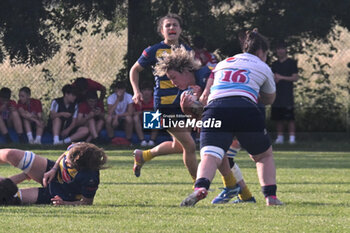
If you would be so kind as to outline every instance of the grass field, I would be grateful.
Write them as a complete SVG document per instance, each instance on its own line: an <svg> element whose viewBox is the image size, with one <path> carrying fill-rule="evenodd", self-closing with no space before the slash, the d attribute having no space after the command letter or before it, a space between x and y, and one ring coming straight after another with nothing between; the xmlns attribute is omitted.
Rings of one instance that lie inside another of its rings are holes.
<svg viewBox="0 0 350 233"><path fill-rule="evenodd" d="M288 147L284 147L276 149L275 156L277 168L278 190L278 196L286 205L275 207L266 207L261 193L254 165L245 152L240 152L237 161L244 175L246 181L257 200L256 204L223 205L213 206L210 202L219 192L218 188L222 186L218 173L211 187L214 191L209 193L208 197L199 203L193 208L183 208L179 207L180 202L191 192L191 180L182 162L180 154L157 158L144 166L141 177L136 179L132 172L132 163L131 150L107 150L110 168L101 172L101 183L93 206L75 207L32 206L12 207L0 207L0 232L230 232L350 232L350 178L349 174L350 164L350 150L328 152L323 148L310 151ZM46 156L51 159L57 159L61 150L33 149L37 154ZM0 176L13 175L17 170L7 165L0 165ZM32 182L25 182L20 187L38 186Z"/></svg>

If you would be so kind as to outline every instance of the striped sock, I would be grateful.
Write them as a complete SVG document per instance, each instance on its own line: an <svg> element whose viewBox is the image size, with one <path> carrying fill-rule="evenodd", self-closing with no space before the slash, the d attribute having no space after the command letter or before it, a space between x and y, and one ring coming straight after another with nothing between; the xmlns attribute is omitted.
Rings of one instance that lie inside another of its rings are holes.
<svg viewBox="0 0 350 233"><path fill-rule="evenodd" d="M245 186L245 187L241 189L241 193L238 195L240 199L245 201L250 199L252 198L252 194L249 189L248 186Z"/></svg>
<svg viewBox="0 0 350 233"><path fill-rule="evenodd" d="M222 180L224 185L224 187L230 188L234 188L235 187L237 182L232 172L231 171L228 175L224 176L222 176Z"/></svg>
<svg viewBox="0 0 350 233"><path fill-rule="evenodd" d="M144 161L146 162L151 160L151 158L152 160L154 156L151 154L151 150L144 150L146 151L142 151L142 156Z"/></svg>

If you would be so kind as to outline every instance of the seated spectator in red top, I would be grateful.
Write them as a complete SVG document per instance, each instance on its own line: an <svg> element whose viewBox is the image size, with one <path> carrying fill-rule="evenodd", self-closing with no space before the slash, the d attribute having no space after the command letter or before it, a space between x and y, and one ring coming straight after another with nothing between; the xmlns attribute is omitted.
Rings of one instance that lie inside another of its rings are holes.
<svg viewBox="0 0 350 233"><path fill-rule="evenodd" d="M79 104L78 110L77 125L81 126L85 126L88 127L89 131L89 135L86 141L89 142L96 142L97 139L100 131L101 131L104 125L104 108L103 101L98 99L97 93L93 91L89 92L87 92L86 99L87 100Z"/></svg>
<svg viewBox="0 0 350 233"><path fill-rule="evenodd" d="M31 92L30 88L26 87L22 87L19 91L19 100L17 106L18 110L23 122L24 128L27 134L28 142L31 144L41 144L41 137L43 133L44 129L44 122L42 116L42 105L40 100L31 98ZM32 132L32 128L36 130L36 136L34 141Z"/></svg>
<svg viewBox="0 0 350 233"><path fill-rule="evenodd" d="M148 82L146 82L141 85L141 92L143 96L143 101L142 99L141 104L135 104L134 102L134 107L135 111L133 117L134 124L135 126L135 130L137 134L140 139L144 138L144 133L142 128L143 122L143 112L146 111L152 111L154 110L153 89L153 84ZM151 129L151 138L149 142L147 142L144 140L141 141L141 146L154 146L158 131L157 129L153 129L152 131Z"/></svg>
<svg viewBox="0 0 350 233"><path fill-rule="evenodd" d="M118 126L122 126L125 130L126 138L130 143L131 141L133 130L133 122L132 118L133 112L133 105L132 96L126 92L126 86L124 82L117 81L110 86L115 92L107 98L108 114L106 117L106 127L108 135L110 139L114 137L114 129L118 127ZM142 140L145 138L139 138Z"/></svg>
<svg viewBox="0 0 350 233"><path fill-rule="evenodd" d="M1 134L3 135L7 143L13 142L8 133L8 128L10 127L14 127L19 137L19 141L22 143L26 142L25 141L25 134L24 136L23 131L22 122L19 113L17 109L17 105L15 101L10 99L11 97L11 91L9 88L3 87L0 91L0 129Z"/></svg>
<svg viewBox="0 0 350 233"><path fill-rule="evenodd" d="M195 54L195 58L199 59L202 65L203 66L207 65L211 69L215 67L218 62L214 54L209 52L205 47L206 42L204 38L201 36L195 36L193 40L193 46Z"/></svg>
<svg viewBox="0 0 350 233"><path fill-rule="evenodd" d="M72 84L73 87L77 88L77 101L78 103L86 101L86 97L88 92L95 92L99 91L100 93L100 98L98 99L102 100L105 98L106 92L106 88L101 84L91 79L80 77L78 78L76 78L74 82Z"/></svg>
<svg viewBox="0 0 350 233"><path fill-rule="evenodd" d="M67 144L71 142L76 142L81 140L89 134L89 129L85 126L77 127L78 106L76 102L76 88L69 84L66 84L62 89L63 96L52 101L50 111L48 123L48 131L52 132L53 136L53 143L54 145L66 143Z"/></svg>

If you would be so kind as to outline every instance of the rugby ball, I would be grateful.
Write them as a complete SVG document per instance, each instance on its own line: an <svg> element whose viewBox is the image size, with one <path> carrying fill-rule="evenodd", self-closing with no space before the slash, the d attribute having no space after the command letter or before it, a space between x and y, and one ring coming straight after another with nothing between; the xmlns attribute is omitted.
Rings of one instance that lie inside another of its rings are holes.
<svg viewBox="0 0 350 233"><path fill-rule="evenodd" d="M203 105L198 101L198 97L193 94L193 90L191 89L187 89L189 90L185 90L181 95L181 101L180 106L181 104L181 110L182 110L184 114L189 115L194 118L201 118L201 117L203 110ZM184 99L186 96L187 100L185 101Z"/></svg>

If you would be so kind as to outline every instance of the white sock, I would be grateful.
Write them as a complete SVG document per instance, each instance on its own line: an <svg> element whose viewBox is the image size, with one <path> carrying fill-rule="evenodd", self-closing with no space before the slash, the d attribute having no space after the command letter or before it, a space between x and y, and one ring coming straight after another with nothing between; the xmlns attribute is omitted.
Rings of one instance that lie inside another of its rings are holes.
<svg viewBox="0 0 350 233"><path fill-rule="evenodd" d="M290 135L289 138L289 142L290 142L294 143L295 141L295 135Z"/></svg>
<svg viewBox="0 0 350 233"><path fill-rule="evenodd" d="M67 144L71 142L71 141L70 137L65 138L63 141L66 145Z"/></svg>
<svg viewBox="0 0 350 233"><path fill-rule="evenodd" d="M276 140L280 141L284 141L284 136L282 135L278 135Z"/></svg>
<svg viewBox="0 0 350 233"><path fill-rule="evenodd" d="M54 142L58 142L59 141L59 137L60 136L56 135L53 137Z"/></svg>
<svg viewBox="0 0 350 233"><path fill-rule="evenodd" d="M36 141L41 141L41 136L36 136L36 140L35 138Z"/></svg>
<svg viewBox="0 0 350 233"><path fill-rule="evenodd" d="M28 140L31 141L33 140L33 137L32 132L28 132L27 135Z"/></svg>

